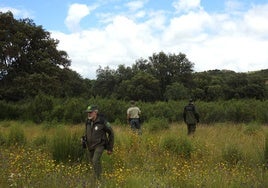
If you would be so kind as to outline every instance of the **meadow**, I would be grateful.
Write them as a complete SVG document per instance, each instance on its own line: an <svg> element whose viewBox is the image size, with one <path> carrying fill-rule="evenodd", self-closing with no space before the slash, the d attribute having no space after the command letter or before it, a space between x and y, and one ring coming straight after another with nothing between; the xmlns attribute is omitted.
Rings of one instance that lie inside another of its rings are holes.
<svg viewBox="0 0 268 188"><path fill-rule="evenodd" d="M99 186L108 188L121 187L134 188L147 187L158 188L197 187L233 188L240 187L257 188L268 187L268 126L251 123L247 124L217 123L208 125L204 124L199 125L194 136L187 136L186 124L171 124L150 122L143 125L143 134L139 135L132 132L127 125L112 124L115 134L115 147L112 155L103 154L102 160L103 170L103 180ZM95 187L96 183L94 180L92 166L88 163L87 152L81 147L80 139L84 131L84 124L69 125L44 123L36 124L30 122L8 121L1 121L0 126L0 187L32 187L69 188Z"/></svg>

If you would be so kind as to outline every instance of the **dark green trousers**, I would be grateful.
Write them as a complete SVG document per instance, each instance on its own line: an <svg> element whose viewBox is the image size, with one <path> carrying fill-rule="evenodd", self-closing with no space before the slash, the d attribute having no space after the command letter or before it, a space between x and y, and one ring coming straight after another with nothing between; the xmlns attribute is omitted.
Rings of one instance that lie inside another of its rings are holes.
<svg viewBox="0 0 268 188"><path fill-rule="evenodd" d="M187 124L188 134L189 135L191 135L195 133L196 128L196 124Z"/></svg>
<svg viewBox="0 0 268 188"><path fill-rule="evenodd" d="M99 179L101 178L102 168L101 161L101 157L103 153L104 149L104 146L97 146L95 149L91 150L89 150L89 152L90 162L92 163L95 175L96 178Z"/></svg>

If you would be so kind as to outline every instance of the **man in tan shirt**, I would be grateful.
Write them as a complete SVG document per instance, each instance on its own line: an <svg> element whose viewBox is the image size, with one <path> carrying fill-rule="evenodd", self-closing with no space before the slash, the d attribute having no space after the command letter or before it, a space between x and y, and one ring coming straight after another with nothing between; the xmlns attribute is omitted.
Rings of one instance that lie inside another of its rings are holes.
<svg viewBox="0 0 268 188"><path fill-rule="evenodd" d="M127 109L127 120L130 125L130 126L133 131L137 131L139 135L140 133L141 135L141 127L140 120L141 110L135 105L135 101L132 100L131 102L131 106Z"/></svg>

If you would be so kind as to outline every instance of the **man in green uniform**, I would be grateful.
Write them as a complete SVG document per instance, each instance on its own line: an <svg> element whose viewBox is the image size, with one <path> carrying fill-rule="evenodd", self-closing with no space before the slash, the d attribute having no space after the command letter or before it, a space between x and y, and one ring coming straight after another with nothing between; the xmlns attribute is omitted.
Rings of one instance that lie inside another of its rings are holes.
<svg viewBox="0 0 268 188"><path fill-rule="evenodd" d="M183 115L184 121L187 124L188 134L189 135L195 134L194 133L196 129L196 124L199 123L199 114L194 104L192 99L190 99L189 102L189 104L184 107Z"/></svg>
<svg viewBox="0 0 268 188"><path fill-rule="evenodd" d="M107 154L111 155L113 151L114 139L114 133L112 128L110 125L103 116L103 115L98 114L98 107L94 105L90 105L86 110L87 114L88 112L88 117L86 123L86 134L85 136L86 140L86 144L89 151L89 155L91 162L93 166L94 172L97 179L100 180L102 171L101 160L100 160L104 150L107 150Z"/></svg>

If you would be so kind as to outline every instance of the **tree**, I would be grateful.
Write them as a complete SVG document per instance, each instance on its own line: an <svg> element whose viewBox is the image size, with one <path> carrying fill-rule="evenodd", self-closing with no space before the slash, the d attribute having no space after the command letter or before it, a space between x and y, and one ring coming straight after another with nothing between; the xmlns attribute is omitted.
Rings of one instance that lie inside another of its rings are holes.
<svg viewBox="0 0 268 188"><path fill-rule="evenodd" d="M58 96L65 92L64 85L71 81L66 79L61 80L60 77L68 69L70 74L73 72L67 68L71 65L71 63L66 52L57 50L58 40L52 39L49 32L45 31L41 26L36 26L33 20L27 18L25 19L16 20L11 12L4 13L0 12L0 82L0 98L8 100L19 100L28 97L34 97L37 93L42 92L46 94ZM78 74L77 77L79 79Z"/></svg>
<svg viewBox="0 0 268 188"><path fill-rule="evenodd" d="M192 70L194 64L188 60L184 54L180 53L179 55L171 54L166 55L164 52L161 52L157 54L153 54L153 56L149 57L149 63L151 66L152 74L155 78L159 79L161 92L161 94L162 98L164 94L167 86L175 82L180 82L189 87L192 80L191 76L193 71L193 68Z"/></svg>
<svg viewBox="0 0 268 188"><path fill-rule="evenodd" d="M123 81L119 86L118 90L118 94L120 98L127 100L133 100L150 101L154 101L158 99L159 99L160 90L159 85L159 81L151 75L147 73L139 71L135 76L134 75L131 79Z"/></svg>
<svg viewBox="0 0 268 188"><path fill-rule="evenodd" d="M168 85L166 91L165 95L164 95L167 100L176 100L187 99L191 98L188 93L187 87L186 89L183 85L183 84L176 82L175 82L170 85Z"/></svg>
<svg viewBox="0 0 268 188"><path fill-rule="evenodd" d="M110 97L113 93L116 85L116 81L115 70L110 69L108 66L103 69L100 66L99 69L97 71L97 78L93 86L94 95L104 97Z"/></svg>
<svg viewBox="0 0 268 188"><path fill-rule="evenodd" d="M122 81L127 80L133 77L134 76L134 72L131 67L125 67L125 65L119 65L116 71L115 72L115 76L117 84L120 84Z"/></svg>

